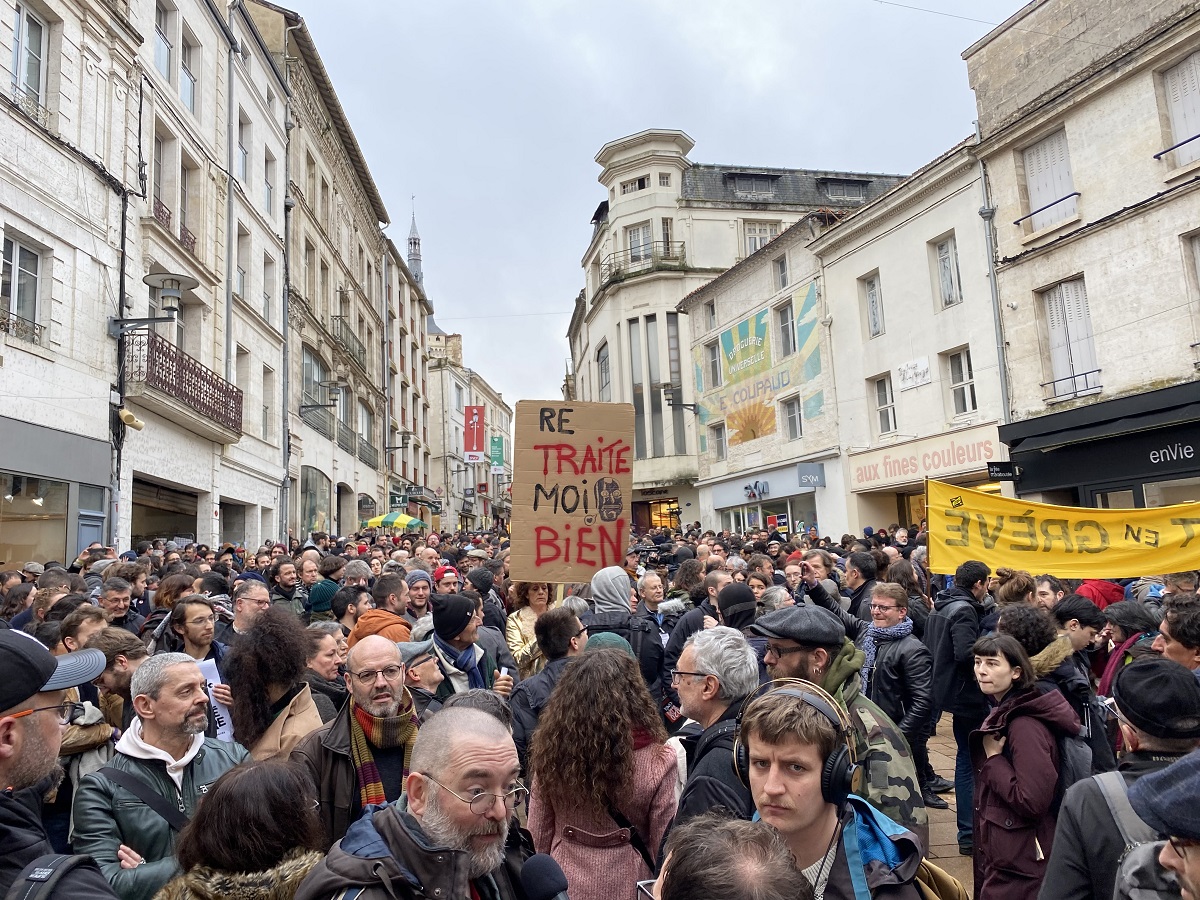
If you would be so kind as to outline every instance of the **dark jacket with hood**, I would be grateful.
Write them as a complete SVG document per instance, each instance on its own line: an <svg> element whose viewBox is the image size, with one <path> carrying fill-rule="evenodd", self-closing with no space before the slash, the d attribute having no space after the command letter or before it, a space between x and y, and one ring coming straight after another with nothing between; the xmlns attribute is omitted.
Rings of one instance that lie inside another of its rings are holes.
<svg viewBox="0 0 1200 900"><path fill-rule="evenodd" d="M619 566L605 567L593 577L591 583L594 613L584 617L582 624L588 627L591 634L606 632L618 634L629 643L638 662L642 676L656 704L661 707L665 685L669 686L664 649L656 622L645 617L632 615L630 604L630 582L626 571Z"/></svg>
<svg viewBox="0 0 1200 900"><path fill-rule="evenodd" d="M1125 850L1125 843L1095 778L1088 778L1068 788L1059 811L1054 839L1054 853L1050 854L1038 900L1089 900L1113 897L1119 863ZM1161 770L1182 758L1185 754L1138 750L1124 754L1118 768L1127 788L1144 775Z"/></svg>
<svg viewBox="0 0 1200 900"><path fill-rule="evenodd" d="M450 849L433 844L408 812L405 798L386 805L368 807L361 818L350 827L345 836L312 871L296 893L295 900L328 900L351 888L363 888L355 900L406 900L420 898L468 898L474 885L480 897L492 900L526 900L520 884L520 873L524 860L533 852L525 835L515 824L511 825L504 860L498 868L472 883L467 878L469 855L467 851Z"/></svg>
<svg viewBox="0 0 1200 900"><path fill-rule="evenodd" d="M858 797L852 795L844 808L839 825L841 833L824 893L827 898L852 898L864 896L855 887L861 887L874 900L922 900L923 896L914 881L923 857L923 844L913 833L887 818ZM861 866L858 872L851 872L848 861L847 845L850 841L857 845Z"/></svg>
<svg viewBox="0 0 1200 900"><path fill-rule="evenodd" d="M1045 693L1056 689L1062 694L1086 729L1084 736L1092 751L1092 774L1116 769L1116 758L1105 727L1104 717L1100 715L1094 703L1095 697L1088 674L1088 670L1065 636L1061 636L1040 652L1031 658L1039 691Z"/></svg>
<svg viewBox="0 0 1200 900"><path fill-rule="evenodd" d="M6 895L20 872L38 857L55 853L44 829L42 818L42 798L52 785L47 779L37 786L16 791L6 790L0 792L0 847L4 848L0 856L0 896ZM63 876L52 896L74 900L111 900L116 897L107 880L98 868L92 865L77 867Z"/></svg>
<svg viewBox="0 0 1200 900"><path fill-rule="evenodd" d="M848 589L849 607L850 611L856 614L859 618L867 623L871 623L870 604L874 587L877 579L869 579L857 588Z"/></svg>
<svg viewBox="0 0 1200 900"><path fill-rule="evenodd" d="M1033 688L1013 688L989 714L980 729L970 735L970 748L975 781L974 800L974 876L975 896L996 900L1035 900L1044 877L1055 835L1055 805L1060 757L1057 739L1078 734L1080 722L1061 692L1042 693ZM1001 752L987 758L983 743L984 736L992 734L1007 737Z"/></svg>
<svg viewBox="0 0 1200 900"><path fill-rule="evenodd" d="M980 634L981 606L969 592L955 586L938 594L933 610L926 622L924 640L933 655L933 693L935 709L981 721L988 715L988 705L974 678L974 658L972 649Z"/></svg>
<svg viewBox="0 0 1200 900"><path fill-rule="evenodd" d="M754 815L755 807L749 790L737 777L733 764L733 749L738 717L744 704L744 698L733 701L717 721L701 732L681 734L680 739L687 758L687 779L682 792L674 825L678 825L691 817L717 807L724 807L737 817L748 819Z"/></svg>

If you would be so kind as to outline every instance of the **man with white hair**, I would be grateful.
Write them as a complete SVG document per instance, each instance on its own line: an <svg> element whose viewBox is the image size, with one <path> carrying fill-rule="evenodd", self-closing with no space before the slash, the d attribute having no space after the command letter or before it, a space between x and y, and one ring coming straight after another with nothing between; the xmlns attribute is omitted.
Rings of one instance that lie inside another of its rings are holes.
<svg viewBox="0 0 1200 900"><path fill-rule="evenodd" d="M144 660L132 674L130 691L137 718L116 745L116 754L106 767L81 779L73 802L75 852L92 856L121 900L149 900L179 871L173 854L178 833L218 777L250 756L242 746L205 738L209 701L206 681L194 659L182 653L162 653Z"/></svg>
<svg viewBox="0 0 1200 900"><path fill-rule="evenodd" d="M697 723L700 729L688 726L680 736L688 761L688 777L680 799L676 823L719 806L747 820L754 814L753 800L748 788L739 781L734 770L732 753L739 715L746 698L759 687L759 668L756 654L742 634L733 628L719 626L696 632L689 637L671 675L673 688L678 692L682 713Z"/></svg>
<svg viewBox="0 0 1200 900"><path fill-rule="evenodd" d="M528 794L518 778L520 768L515 745L506 727L492 714L462 706L439 711L421 727L413 747L404 795L394 803L368 808L301 884L295 900L325 900L351 893L359 900L405 900L429 897L460 898L481 897L517 900L526 897L520 885L520 868L527 854L518 840L509 841L513 812Z"/></svg>

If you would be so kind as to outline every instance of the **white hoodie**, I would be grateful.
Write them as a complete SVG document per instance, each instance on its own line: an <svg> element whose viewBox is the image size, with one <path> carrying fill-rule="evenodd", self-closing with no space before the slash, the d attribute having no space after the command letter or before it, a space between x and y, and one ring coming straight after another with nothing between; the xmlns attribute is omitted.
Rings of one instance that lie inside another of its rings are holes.
<svg viewBox="0 0 1200 900"><path fill-rule="evenodd" d="M190 747L180 759L176 760L167 752L147 743L143 736L143 723L136 717L131 726L122 736L115 747L118 752L134 758L146 760L158 760L166 763L166 772L173 781L178 791L182 791L183 772L198 753L204 742L204 734L193 735Z"/></svg>

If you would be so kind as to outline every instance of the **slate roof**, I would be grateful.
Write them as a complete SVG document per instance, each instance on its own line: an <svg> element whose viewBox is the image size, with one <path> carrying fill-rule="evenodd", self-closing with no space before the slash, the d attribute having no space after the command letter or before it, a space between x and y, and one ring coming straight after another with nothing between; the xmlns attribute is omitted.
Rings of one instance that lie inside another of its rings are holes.
<svg viewBox="0 0 1200 900"><path fill-rule="evenodd" d="M741 207L758 202L770 206L834 207L857 208L881 196L907 176L891 174L700 164L694 164L683 172L681 191L683 203L694 201ZM865 198L830 197L825 185L829 182L858 182L866 185ZM737 190L737 175L763 176L756 180L760 184L771 183L772 191L749 193Z"/></svg>

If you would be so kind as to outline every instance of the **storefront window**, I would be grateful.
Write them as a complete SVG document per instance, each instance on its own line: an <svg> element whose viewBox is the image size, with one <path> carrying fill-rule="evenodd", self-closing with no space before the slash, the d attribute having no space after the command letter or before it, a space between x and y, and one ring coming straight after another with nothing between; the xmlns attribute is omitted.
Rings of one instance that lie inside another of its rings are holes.
<svg viewBox="0 0 1200 900"><path fill-rule="evenodd" d="M303 466L301 470L301 529L306 537L314 531L328 532L331 519L331 482L321 471L313 467Z"/></svg>
<svg viewBox="0 0 1200 900"><path fill-rule="evenodd" d="M1200 501L1200 478L1194 477L1189 477L1174 480L1144 483L1143 487L1146 507L1158 507Z"/></svg>
<svg viewBox="0 0 1200 900"><path fill-rule="evenodd" d="M27 561L44 562L48 560L67 562L67 506L68 484L64 482L0 472L0 557L9 568L18 568Z"/></svg>

